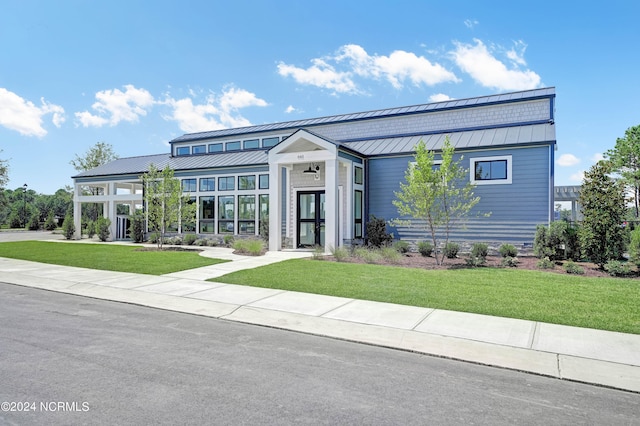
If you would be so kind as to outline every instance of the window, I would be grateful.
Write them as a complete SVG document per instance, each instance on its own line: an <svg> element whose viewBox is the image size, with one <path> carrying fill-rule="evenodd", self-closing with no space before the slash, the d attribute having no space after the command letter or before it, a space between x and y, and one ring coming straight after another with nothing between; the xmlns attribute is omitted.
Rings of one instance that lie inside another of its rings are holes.
<svg viewBox="0 0 640 426"><path fill-rule="evenodd" d="M269 175L267 174L262 174L264 175L259 175L259 189L268 189L269 187Z"/></svg>
<svg viewBox="0 0 640 426"><path fill-rule="evenodd" d="M356 190L354 196L354 238L363 238L363 195L362 191Z"/></svg>
<svg viewBox="0 0 640 426"><path fill-rule="evenodd" d="M234 190L235 188L235 181L234 177L219 177L218 180L218 191Z"/></svg>
<svg viewBox="0 0 640 426"><path fill-rule="evenodd" d="M363 183L363 170L361 167L357 167L357 165L354 169L354 183L360 185L364 184Z"/></svg>
<svg viewBox="0 0 640 426"><path fill-rule="evenodd" d="M183 179L182 182L182 191L185 192L195 192L196 190L196 179Z"/></svg>
<svg viewBox="0 0 640 426"><path fill-rule="evenodd" d="M201 192L208 191L214 191L215 189L215 178L201 178L200 181L200 190Z"/></svg>
<svg viewBox="0 0 640 426"><path fill-rule="evenodd" d="M470 170L471 174L471 182L479 185L490 184L512 184L512 165L511 156L501 156L499 157L492 157L472 158Z"/></svg>
<svg viewBox="0 0 640 426"><path fill-rule="evenodd" d="M279 137L269 137L271 138L266 138L262 139L262 146L265 148L271 147L277 145L279 141Z"/></svg>
<svg viewBox="0 0 640 426"><path fill-rule="evenodd" d="M181 232L196 232L195 215L195 210L192 210L193 214L190 218L181 218L182 222L181 223ZM187 204L190 205L196 203L196 196L192 196L187 200ZM184 200L182 200L182 206L184 206ZM184 210L180 211L184 213Z"/></svg>
<svg viewBox="0 0 640 426"><path fill-rule="evenodd" d="M268 237L269 229L269 195L259 195L259 201L260 205L259 210L259 234L264 238Z"/></svg>
<svg viewBox="0 0 640 426"><path fill-rule="evenodd" d="M238 189L241 190L251 190L255 189L255 175L249 175L245 176L239 176L238 179Z"/></svg>
<svg viewBox="0 0 640 426"><path fill-rule="evenodd" d="M206 153L206 145L196 145L192 147L192 154L202 154Z"/></svg>
<svg viewBox="0 0 640 426"><path fill-rule="evenodd" d="M177 156L188 155L190 154L190 149L187 145L187 147L177 147L176 150L176 154Z"/></svg>
<svg viewBox="0 0 640 426"><path fill-rule="evenodd" d="M246 195L244 196L238 196L238 222L239 234L255 234L255 214L256 210L255 199L255 195Z"/></svg>
<svg viewBox="0 0 640 426"><path fill-rule="evenodd" d="M222 234L223 233L234 233L234 223L235 205L235 201L234 196L222 196L218 198L218 232Z"/></svg>
<svg viewBox="0 0 640 426"><path fill-rule="evenodd" d="M223 150L223 144L221 143L216 143L214 144L209 144L208 147L208 151L209 153L222 152Z"/></svg>
<svg viewBox="0 0 640 426"><path fill-rule="evenodd" d="M226 145L226 151L240 150L241 146L241 145L240 141L236 141L232 142L227 142Z"/></svg>
<svg viewBox="0 0 640 426"><path fill-rule="evenodd" d="M250 140L247 140L243 141L243 148L246 149L252 149L259 148L259 139L254 139Z"/></svg>
<svg viewBox="0 0 640 426"><path fill-rule="evenodd" d="M204 197L200 197L200 205L199 203L200 210L199 214L200 220L200 233L214 233L215 231L214 219L215 219L215 196L206 196Z"/></svg>

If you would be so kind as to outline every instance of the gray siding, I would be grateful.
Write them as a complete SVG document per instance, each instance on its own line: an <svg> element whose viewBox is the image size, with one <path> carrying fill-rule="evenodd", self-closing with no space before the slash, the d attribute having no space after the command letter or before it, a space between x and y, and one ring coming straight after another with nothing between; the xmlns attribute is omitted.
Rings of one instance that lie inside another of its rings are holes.
<svg viewBox="0 0 640 426"><path fill-rule="evenodd" d="M512 155L512 183L500 185L477 185L474 191L481 199L470 216L465 229L456 229L450 239L462 241L508 242L520 244L533 242L536 224L549 222L549 196L550 180L549 176L550 146L538 146L528 148L465 152L463 162L464 168L469 168L471 158L508 155ZM395 198L394 193L400 190L400 182L404 182L404 174L413 156L369 159L369 168L368 213L388 220L400 217L392 202ZM428 236L419 229L420 222L416 222L416 226L391 228L396 237L408 240L423 240ZM491 212L491 216L485 217L481 215Z"/></svg>

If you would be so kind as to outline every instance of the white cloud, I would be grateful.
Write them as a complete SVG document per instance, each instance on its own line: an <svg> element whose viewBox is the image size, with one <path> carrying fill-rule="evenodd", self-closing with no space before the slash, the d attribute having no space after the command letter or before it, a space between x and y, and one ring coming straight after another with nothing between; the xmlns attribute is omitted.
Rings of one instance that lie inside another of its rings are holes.
<svg viewBox="0 0 640 426"><path fill-rule="evenodd" d="M118 89L99 91L95 96L97 100L92 106L95 114L88 111L76 112L75 115L79 122L85 127L100 127L107 124L114 126L123 121L132 123L138 121L140 116L145 116L147 112L155 103L153 96L146 89L139 89L131 85L124 85L125 92Z"/></svg>
<svg viewBox="0 0 640 426"><path fill-rule="evenodd" d="M523 41L519 40L514 42L514 47L506 52L506 56L517 66L526 66L526 62L524 58L524 54L527 46Z"/></svg>
<svg viewBox="0 0 640 426"><path fill-rule="evenodd" d="M247 126L252 124L239 113L239 109L252 106L267 106L267 102L259 98L254 94L245 90L231 87L227 89L219 96L212 94L206 97L205 103L195 105L192 98L174 99L169 96L161 103L172 108L172 114L164 116L165 120L176 121L182 131L190 133L215 130L226 128Z"/></svg>
<svg viewBox="0 0 640 426"><path fill-rule="evenodd" d="M377 79L384 78L396 89L402 88L404 80L408 80L416 86L423 84L430 86L445 82L458 82L457 76L439 64L432 64L428 59L410 52L399 50L392 52L389 56L379 55L370 55L359 45L345 45L340 50L339 54L335 59L340 62L346 59L356 74L363 77Z"/></svg>
<svg viewBox="0 0 640 426"><path fill-rule="evenodd" d="M278 64L278 73L284 77L291 77L298 83L324 88L332 91L336 94L358 94L363 92L356 84L355 77L377 80L387 80L395 89L400 89L407 81L416 86L424 85L431 86L439 83L459 81L455 74L438 63L433 63L424 57L413 53L400 50L393 51L389 56L379 55L369 55L364 48L358 45L351 44L342 46L338 51L337 55L311 59L312 65L306 69L286 64L282 62Z"/></svg>
<svg viewBox="0 0 640 426"><path fill-rule="evenodd" d="M285 109L285 113L289 114L290 113L296 112L297 110L296 108L291 105L290 105Z"/></svg>
<svg viewBox="0 0 640 426"><path fill-rule="evenodd" d="M43 126L43 115L52 114L52 122L56 127L60 127L65 120L63 107L47 102L41 97L41 106L36 106L33 102L26 100L14 93L4 88L0 88L0 125L26 136L33 136L42 137L46 135L47 131Z"/></svg>
<svg viewBox="0 0 640 426"><path fill-rule="evenodd" d="M467 18L464 22L465 26L472 29L473 28L477 25L480 23L477 20L473 19L474 20L468 19Z"/></svg>
<svg viewBox="0 0 640 426"><path fill-rule="evenodd" d="M582 182L584 178L584 175L585 171L583 170L580 171L573 174L569 176L570 181L577 182Z"/></svg>
<svg viewBox="0 0 640 426"><path fill-rule="evenodd" d="M441 102L451 100L452 98L445 94L439 93L438 94L434 94L429 97L429 102Z"/></svg>
<svg viewBox="0 0 640 426"><path fill-rule="evenodd" d="M456 49L450 53L456 64L465 72L469 74L472 78L483 86L500 90L526 90L539 87L541 83L541 76L530 70L521 70L518 66L526 64L522 56L526 47L523 42L516 42L515 47L506 53L507 58L513 63L513 68L509 68L494 56L481 40L474 39L476 45L454 42Z"/></svg>
<svg viewBox="0 0 640 426"><path fill-rule="evenodd" d="M591 161L594 163L596 163L604 159L604 155L601 153L596 153L591 157Z"/></svg>
<svg viewBox="0 0 640 426"><path fill-rule="evenodd" d="M283 63L279 63L277 67L280 75L284 77L291 77L297 82L301 84L314 86L331 90L336 93L340 93L353 94L358 93L355 83L352 81L350 73L336 71L336 69L322 59L317 58L312 60L312 66L305 69Z"/></svg>
<svg viewBox="0 0 640 426"><path fill-rule="evenodd" d="M580 163L580 159L575 156L576 155L570 154L562 154L556 161L559 166L564 167L568 167L576 165Z"/></svg>

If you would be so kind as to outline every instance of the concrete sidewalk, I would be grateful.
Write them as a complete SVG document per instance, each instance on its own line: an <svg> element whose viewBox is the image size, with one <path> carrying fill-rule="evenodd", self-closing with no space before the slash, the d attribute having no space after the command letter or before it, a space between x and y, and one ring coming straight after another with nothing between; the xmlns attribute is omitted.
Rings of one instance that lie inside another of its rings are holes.
<svg viewBox="0 0 640 426"><path fill-rule="evenodd" d="M209 282L203 280L238 270L255 267L295 257L310 256L310 253L288 252L270 253L260 257L234 256L230 250L217 248L204 252L208 256L228 259L232 262L161 276L156 276L85 269L0 258L0 282L205 316L284 329L500 367L569 380L640 392L640 335L626 334L513 319L328 296Z"/></svg>

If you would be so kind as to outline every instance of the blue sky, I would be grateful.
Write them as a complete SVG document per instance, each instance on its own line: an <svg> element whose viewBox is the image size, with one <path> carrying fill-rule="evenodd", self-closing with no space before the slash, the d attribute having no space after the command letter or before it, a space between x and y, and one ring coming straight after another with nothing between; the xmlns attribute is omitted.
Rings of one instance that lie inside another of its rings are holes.
<svg viewBox="0 0 640 426"><path fill-rule="evenodd" d="M560 1L517 2L511 1L278 1L90 1L0 0L0 159L10 160L9 188L14 189L26 183L35 191L49 194L71 183L75 170L68 162L101 140L112 145L121 157L169 152L168 141L184 133L401 106L552 86L556 87L556 117L558 149L556 155L556 185L580 184L581 175L630 127L640 124L639 46L640 32L636 19L640 14L640 3L631 0L589 4Z"/></svg>

